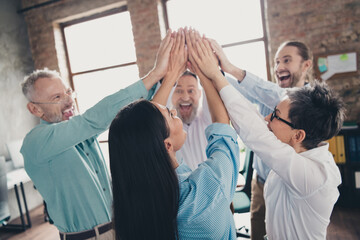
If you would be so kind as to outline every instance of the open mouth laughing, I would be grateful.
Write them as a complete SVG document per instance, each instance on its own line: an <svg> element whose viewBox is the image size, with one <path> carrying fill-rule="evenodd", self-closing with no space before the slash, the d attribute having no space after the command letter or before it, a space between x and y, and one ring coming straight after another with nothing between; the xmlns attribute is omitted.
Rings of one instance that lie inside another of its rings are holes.
<svg viewBox="0 0 360 240"><path fill-rule="evenodd" d="M70 119L70 117L74 116L74 108L72 105L71 107L66 109L62 112L65 119L68 120Z"/></svg>

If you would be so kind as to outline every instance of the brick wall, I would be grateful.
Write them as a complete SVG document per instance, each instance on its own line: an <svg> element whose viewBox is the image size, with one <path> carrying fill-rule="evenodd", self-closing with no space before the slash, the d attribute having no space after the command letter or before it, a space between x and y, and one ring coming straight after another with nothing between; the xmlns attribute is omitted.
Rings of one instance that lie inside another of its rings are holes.
<svg viewBox="0 0 360 240"><path fill-rule="evenodd" d="M297 39L306 43L312 50L314 55L332 54L344 52L357 52L358 71L355 74L346 76L342 75L335 75L326 81L332 88L337 90L343 98L347 106L347 120L360 122L360 73L359 69L360 65L360 0L305 0L301 1L291 0L265 0L266 4L266 11L270 54L270 61L273 67L273 59L278 46L284 41L288 40Z"/></svg>

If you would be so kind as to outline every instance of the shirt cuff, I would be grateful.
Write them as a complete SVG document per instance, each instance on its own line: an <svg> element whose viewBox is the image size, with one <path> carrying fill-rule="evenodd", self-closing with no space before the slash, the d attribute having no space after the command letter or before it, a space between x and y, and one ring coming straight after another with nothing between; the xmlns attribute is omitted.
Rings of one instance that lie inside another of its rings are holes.
<svg viewBox="0 0 360 240"><path fill-rule="evenodd" d="M221 123L214 123L210 125L205 129L205 134L208 141L212 140L211 139L211 136L215 134L216 135L222 135L231 137L235 142L237 138L237 135L235 131L229 124Z"/></svg>
<svg viewBox="0 0 360 240"><path fill-rule="evenodd" d="M148 91L143 83L143 81L141 80L138 81L130 85L126 88L129 94L133 99L146 98L148 97Z"/></svg>
<svg viewBox="0 0 360 240"><path fill-rule="evenodd" d="M253 74L247 71L246 74L245 78L239 83L243 87L249 89L258 86L260 86L262 82L266 81Z"/></svg>

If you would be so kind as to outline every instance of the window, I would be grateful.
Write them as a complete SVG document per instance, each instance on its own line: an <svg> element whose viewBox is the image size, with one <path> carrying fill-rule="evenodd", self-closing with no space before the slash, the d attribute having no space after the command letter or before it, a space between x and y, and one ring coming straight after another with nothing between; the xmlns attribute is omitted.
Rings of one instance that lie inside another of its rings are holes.
<svg viewBox="0 0 360 240"><path fill-rule="evenodd" d="M166 14L167 25L174 31L180 27L191 26L203 33L205 33L207 37L215 39L223 48L230 61L241 68L253 73L264 79L268 79L269 76L267 68L267 48L266 50L267 42L264 32L263 0L170 0L164 0L164 7Z"/></svg>
<svg viewBox="0 0 360 240"><path fill-rule="evenodd" d="M66 44L70 71L71 78L74 89L77 93L77 102L81 113L84 112L106 96L119 90L131 84L139 79L139 74L136 62L136 57L129 11L122 12L100 17L93 19L80 22L64 24L63 32Z"/></svg>

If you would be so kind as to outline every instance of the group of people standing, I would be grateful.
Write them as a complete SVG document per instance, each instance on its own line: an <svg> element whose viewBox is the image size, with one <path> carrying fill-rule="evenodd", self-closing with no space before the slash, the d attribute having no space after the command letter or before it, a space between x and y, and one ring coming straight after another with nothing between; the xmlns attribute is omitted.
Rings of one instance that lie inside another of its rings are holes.
<svg viewBox="0 0 360 240"><path fill-rule="evenodd" d="M254 164L255 173L252 185L251 208L251 239L263 239L265 235L270 239L326 239L326 231L333 207L339 195L337 187L341 182L340 173L324 140L330 139L340 130L344 117L344 107L341 101L327 85L311 81L312 58L309 49L301 42L284 42L276 52L274 73L278 84L262 80L251 73L237 67L230 62L217 41L203 37L195 30L184 28L175 32L169 31L160 45L154 67L146 76L134 84L107 97L81 115L76 115L71 91L56 72L47 70L38 70L26 77L22 85L23 91L29 102L27 106L30 112L41 119L41 123L27 134L21 151L24 157L26 170L47 204L49 214L63 239L236 239L235 225L230 207L235 190L240 166L237 136L255 153ZM109 127L109 146L111 177L107 171L96 137Z"/></svg>

